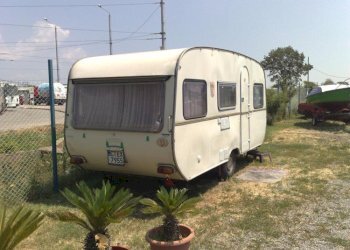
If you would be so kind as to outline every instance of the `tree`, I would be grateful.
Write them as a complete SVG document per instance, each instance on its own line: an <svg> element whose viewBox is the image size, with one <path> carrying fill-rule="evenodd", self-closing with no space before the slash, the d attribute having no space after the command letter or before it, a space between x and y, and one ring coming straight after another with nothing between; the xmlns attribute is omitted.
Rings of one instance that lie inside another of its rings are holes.
<svg viewBox="0 0 350 250"><path fill-rule="evenodd" d="M313 82L309 81L304 81L304 88L307 89L307 92L310 92L313 88L317 86L317 84Z"/></svg>
<svg viewBox="0 0 350 250"><path fill-rule="evenodd" d="M327 78L323 84L321 85L330 85L334 84L333 80L332 80L328 78Z"/></svg>
<svg viewBox="0 0 350 250"><path fill-rule="evenodd" d="M295 50L290 46L282 48L278 48L270 51L268 55L264 57L264 59L261 63L265 70L269 71L268 77L270 77L271 81L275 83L274 87L281 89L283 94L286 96L286 100L290 103L291 98L295 95L297 86L299 81L301 81L301 76L307 74L313 67L312 65L304 63L305 57L303 53L300 53L296 50ZM289 112L290 114L290 107Z"/></svg>
<svg viewBox="0 0 350 250"><path fill-rule="evenodd" d="M304 88L311 89L317 86L317 84L315 82L307 81L302 82L304 83Z"/></svg>
<svg viewBox="0 0 350 250"><path fill-rule="evenodd" d="M14 85L9 85L11 84L6 83L3 88L4 90L5 97L6 96L12 96L17 95L18 91L18 87Z"/></svg>

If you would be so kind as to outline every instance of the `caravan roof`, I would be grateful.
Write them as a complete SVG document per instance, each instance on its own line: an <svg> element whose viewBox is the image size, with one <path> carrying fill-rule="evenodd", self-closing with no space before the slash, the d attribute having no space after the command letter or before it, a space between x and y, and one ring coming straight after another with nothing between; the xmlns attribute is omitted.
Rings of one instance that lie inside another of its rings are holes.
<svg viewBox="0 0 350 250"><path fill-rule="evenodd" d="M175 49L173 50L167 50L155 51L136 53L102 56L86 58L78 61L72 68L70 74L70 79L107 77L116 77L121 76L125 77L142 76L151 76L174 75L177 61L182 52L187 49Z"/></svg>

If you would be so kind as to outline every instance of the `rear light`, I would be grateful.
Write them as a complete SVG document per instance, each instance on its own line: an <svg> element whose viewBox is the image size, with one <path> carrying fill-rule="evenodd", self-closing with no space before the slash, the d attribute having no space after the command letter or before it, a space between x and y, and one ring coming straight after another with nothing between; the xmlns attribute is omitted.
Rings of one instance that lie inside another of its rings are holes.
<svg viewBox="0 0 350 250"><path fill-rule="evenodd" d="M87 162L85 158L82 156L71 156L70 159L70 163L79 165L80 164L86 163Z"/></svg>
<svg viewBox="0 0 350 250"><path fill-rule="evenodd" d="M163 174L170 175L174 173L175 171L174 167L170 165L159 165L157 171L158 173Z"/></svg>

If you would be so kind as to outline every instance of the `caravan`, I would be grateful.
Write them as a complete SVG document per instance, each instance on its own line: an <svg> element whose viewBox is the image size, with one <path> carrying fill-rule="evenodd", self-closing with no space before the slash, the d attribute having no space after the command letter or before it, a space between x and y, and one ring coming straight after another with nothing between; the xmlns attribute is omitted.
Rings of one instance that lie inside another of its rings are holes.
<svg viewBox="0 0 350 250"><path fill-rule="evenodd" d="M170 50L84 58L72 66L68 81L68 90L65 125L65 142L72 161L85 168L102 171L160 177L169 176L174 179L190 180L214 168L218 168L222 178L230 177L235 169L237 156L256 148L263 143L266 127L265 75L263 69L257 61L241 54L227 50L204 47Z"/></svg>

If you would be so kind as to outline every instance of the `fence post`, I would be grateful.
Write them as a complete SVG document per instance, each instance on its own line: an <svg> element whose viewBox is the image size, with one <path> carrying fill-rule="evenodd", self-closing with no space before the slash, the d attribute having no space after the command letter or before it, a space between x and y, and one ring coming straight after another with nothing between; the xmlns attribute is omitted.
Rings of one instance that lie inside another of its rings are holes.
<svg viewBox="0 0 350 250"><path fill-rule="evenodd" d="M48 61L49 80L50 106L51 127L51 134L52 140L51 138L52 144L52 161L53 181L53 188L54 192L58 192L58 183L57 162L57 155L56 140L56 136L55 115L55 110L54 93L53 74L52 61L50 58Z"/></svg>

